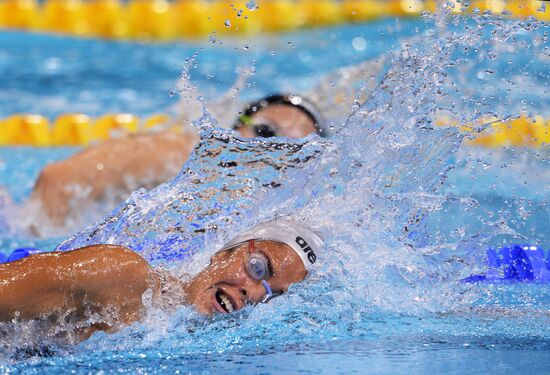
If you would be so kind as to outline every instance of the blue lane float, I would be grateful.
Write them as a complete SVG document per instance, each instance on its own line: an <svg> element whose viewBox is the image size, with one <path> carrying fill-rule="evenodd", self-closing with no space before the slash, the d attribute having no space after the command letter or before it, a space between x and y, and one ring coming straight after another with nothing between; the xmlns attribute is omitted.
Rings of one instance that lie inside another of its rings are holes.
<svg viewBox="0 0 550 375"><path fill-rule="evenodd" d="M42 251L39 249L34 248L30 247L25 247L27 248L19 248L11 252L11 254L7 256L3 254L0 254L0 263L7 263L19 260L20 259L24 258L33 254L41 253Z"/></svg>
<svg viewBox="0 0 550 375"><path fill-rule="evenodd" d="M497 249L487 249L487 261L488 271L484 274L470 276L462 281L469 282L533 282L550 283L550 251L545 251L540 247L529 245L514 245Z"/></svg>

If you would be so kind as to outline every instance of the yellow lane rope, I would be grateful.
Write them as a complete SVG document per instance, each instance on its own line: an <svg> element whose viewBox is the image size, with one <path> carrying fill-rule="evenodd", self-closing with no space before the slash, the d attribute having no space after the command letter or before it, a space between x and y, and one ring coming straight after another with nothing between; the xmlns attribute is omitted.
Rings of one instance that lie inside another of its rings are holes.
<svg viewBox="0 0 550 375"><path fill-rule="evenodd" d="M142 120L131 114L109 114L96 118L92 118L84 114L64 114L59 116L50 124L49 120L41 115L29 114L18 114L0 120L0 146L17 145L40 146L84 146L108 139L117 135L146 131L159 126L164 126L176 131L181 131L182 127L175 124L174 120L166 114L157 114ZM498 119L484 119L477 124L470 126L461 126L461 130L470 132L484 123L490 125L482 132L469 141L470 145L485 147L550 147L550 119L545 119L539 115L533 118L523 116L509 121L498 121ZM445 126L455 126L452 120L440 119L436 123Z"/></svg>
<svg viewBox="0 0 550 375"><path fill-rule="evenodd" d="M399 17L420 15L424 11L436 11L436 0L258 0L254 1L246 0L131 0L127 3L120 0L47 0L41 4L35 0L0 0L0 28L41 31L101 38L155 40L171 40L182 38L204 37L214 32L218 34L252 34L260 32L282 32L300 28L340 24L346 22L363 22L382 17ZM480 10L500 14L505 11L506 16L521 17L531 16L543 20L550 20L550 6L547 1L525 0L473 0L468 8L464 8L463 1L451 0L453 12Z"/></svg>
<svg viewBox="0 0 550 375"><path fill-rule="evenodd" d="M550 146L550 120L540 116L531 117L523 116L507 121L503 121L495 117L484 117L471 124L458 124L457 121L442 116L435 121L436 125L443 126L458 126L461 131L467 133L471 133L469 138L467 144L474 146L489 147L522 147L537 148Z"/></svg>
<svg viewBox="0 0 550 375"><path fill-rule="evenodd" d="M16 114L4 119L0 120L0 145L58 146L82 146L108 139L117 134L135 133L139 131L144 131L157 126L170 123L170 117L162 114L152 116L142 121L136 116L131 114L109 114L96 118L92 118L84 114L71 113L59 115L51 125L48 119L43 116L34 114ZM174 126L175 130L182 128Z"/></svg>

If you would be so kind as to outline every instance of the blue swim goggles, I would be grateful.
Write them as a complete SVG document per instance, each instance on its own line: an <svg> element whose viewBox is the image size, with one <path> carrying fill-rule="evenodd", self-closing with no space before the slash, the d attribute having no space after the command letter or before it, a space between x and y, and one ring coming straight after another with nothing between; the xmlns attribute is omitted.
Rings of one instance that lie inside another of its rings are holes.
<svg viewBox="0 0 550 375"><path fill-rule="evenodd" d="M244 245L248 245L248 257L245 264L246 271L251 278L261 283L265 289L266 293L262 299L258 303L267 303L272 299L283 294L282 292L274 292L267 280L274 275L273 273L270 262L266 255L255 247L255 243L254 240L247 240L235 244L228 248L221 250L222 251L231 251ZM256 304L255 302L249 301L247 303Z"/></svg>
<svg viewBox="0 0 550 375"><path fill-rule="evenodd" d="M246 267L247 271L252 278L260 282L264 287L266 291L266 295L258 302L262 303L266 303L283 293L279 293L273 292L267 280L265 280L274 275L273 274L269 260L266 255L259 251L255 247L254 240L249 240L248 243L249 256L246 263Z"/></svg>

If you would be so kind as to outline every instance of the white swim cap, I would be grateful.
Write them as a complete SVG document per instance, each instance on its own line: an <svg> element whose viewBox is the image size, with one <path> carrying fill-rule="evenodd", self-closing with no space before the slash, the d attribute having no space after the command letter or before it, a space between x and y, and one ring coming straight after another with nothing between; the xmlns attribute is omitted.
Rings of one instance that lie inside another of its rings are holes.
<svg viewBox="0 0 550 375"><path fill-rule="evenodd" d="M300 257L305 267L308 271L314 268L317 261L317 257L323 247L323 241L318 235L308 228L300 224L293 221L281 220L267 222L261 223L249 230L237 236L224 246L224 250L237 244L251 240L271 240L283 243L291 247Z"/></svg>

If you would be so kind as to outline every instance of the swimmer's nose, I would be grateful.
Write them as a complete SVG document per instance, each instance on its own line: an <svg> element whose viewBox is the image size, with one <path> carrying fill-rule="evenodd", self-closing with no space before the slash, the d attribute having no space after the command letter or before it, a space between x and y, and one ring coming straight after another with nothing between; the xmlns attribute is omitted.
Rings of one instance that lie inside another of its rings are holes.
<svg viewBox="0 0 550 375"><path fill-rule="evenodd" d="M249 293L247 289L245 288L240 288L239 291L243 299L244 303L245 306L252 303L254 302L249 299Z"/></svg>
<svg viewBox="0 0 550 375"><path fill-rule="evenodd" d="M240 290L246 301L254 304L259 303L263 299L266 294L266 290L264 286L260 283L256 281L250 282L243 286Z"/></svg>

